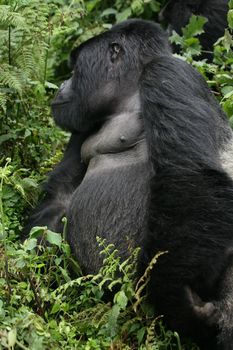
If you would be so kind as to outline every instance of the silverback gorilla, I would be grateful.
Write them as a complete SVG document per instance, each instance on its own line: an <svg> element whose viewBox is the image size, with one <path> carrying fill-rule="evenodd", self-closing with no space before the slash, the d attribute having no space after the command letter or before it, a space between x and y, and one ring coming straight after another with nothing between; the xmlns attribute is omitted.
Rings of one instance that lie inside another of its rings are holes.
<svg viewBox="0 0 233 350"><path fill-rule="evenodd" d="M155 306L158 313L163 314L168 325L182 334L192 336L203 349L233 349L233 149L233 138L231 129L225 116L201 75L188 64L172 56L165 33L154 23L141 20L129 20L115 26L110 30L87 41L71 53L73 76L63 83L52 105L53 115L58 126L73 132L63 159L51 174L45 187L45 197L30 218L27 230L34 226L45 225L56 231L62 231L61 219L65 214L68 219L68 242L86 274L96 272L102 263L95 236L106 238L108 242L114 243L123 258L130 254L130 248L141 246L141 253L138 264L139 273L143 271L156 253L162 251L169 251L160 257L154 268L148 290L149 299Z"/></svg>
<svg viewBox="0 0 233 350"><path fill-rule="evenodd" d="M204 27L205 32L200 37L200 42L202 46L203 50L202 58L212 59L213 44L224 34L224 31L227 26L227 22L228 0L168 0L164 8L160 14L160 19L164 19L168 22L170 30L174 30L181 35L182 31L181 28L188 24L189 19L192 14L199 15L206 17L208 21Z"/></svg>

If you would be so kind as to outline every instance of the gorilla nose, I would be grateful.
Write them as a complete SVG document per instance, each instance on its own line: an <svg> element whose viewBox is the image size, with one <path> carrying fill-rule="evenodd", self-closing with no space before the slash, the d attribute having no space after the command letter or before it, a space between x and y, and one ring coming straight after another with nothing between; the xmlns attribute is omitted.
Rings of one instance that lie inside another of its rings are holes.
<svg viewBox="0 0 233 350"><path fill-rule="evenodd" d="M60 91L62 91L70 88L71 86L71 78L69 79L64 81L60 86Z"/></svg>

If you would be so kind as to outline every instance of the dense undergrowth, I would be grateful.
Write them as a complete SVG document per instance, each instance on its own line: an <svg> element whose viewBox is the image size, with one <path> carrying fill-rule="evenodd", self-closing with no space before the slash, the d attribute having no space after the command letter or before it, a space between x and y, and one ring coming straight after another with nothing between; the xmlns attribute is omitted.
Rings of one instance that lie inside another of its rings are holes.
<svg viewBox="0 0 233 350"><path fill-rule="evenodd" d="M185 340L181 342L177 334L166 329L162 323L162 317L154 319L152 309L144 302L143 291L150 274L150 269L156 262L156 256L142 278L136 286L133 278L138 250L126 262L121 261L115 248L98 239L104 258L104 265L96 276L82 276L78 264L73 258L63 236L43 228L35 228L27 240L23 242L22 235L23 220L40 195L38 185L44 178L46 174L60 158L68 135L54 125L50 112L50 102L60 82L69 76L68 55L72 47L110 27L112 23L131 17L141 17L147 19L157 20L159 11L165 0L102 1L98 0L83 1L49 0L45 1L37 0L1 1L0 10L0 159L0 349L129 349L198 349L195 345ZM174 33L170 39L181 47L181 57L195 66L204 76L233 124L233 42L232 38L233 20L233 0L229 4L229 28L215 46L213 63L209 63L198 58L201 49L198 38L205 19L193 16L181 37ZM51 245L36 247L36 236L40 233Z"/></svg>

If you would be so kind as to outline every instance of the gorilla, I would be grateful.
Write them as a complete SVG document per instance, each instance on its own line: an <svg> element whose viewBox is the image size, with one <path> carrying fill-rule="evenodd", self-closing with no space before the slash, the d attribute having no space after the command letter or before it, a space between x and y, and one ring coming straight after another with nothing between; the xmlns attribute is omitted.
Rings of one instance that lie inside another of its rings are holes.
<svg viewBox="0 0 233 350"><path fill-rule="evenodd" d="M178 34L182 35L182 28L187 25L190 18L192 14L197 15L201 15L207 18L208 22L204 26L205 33L200 36L200 42L202 46L203 50L202 57L210 60L212 57L213 45L217 40L219 38L224 35L224 31L227 25L228 0L169 0L165 6L160 13L160 20L165 20L169 25L169 31L175 30ZM176 46L175 51L179 50Z"/></svg>
<svg viewBox="0 0 233 350"><path fill-rule="evenodd" d="M134 247L141 246L141 253L138 259L138 275L142 274L156 253L165 251L153 268L148 288L148 299L155 307L157 313L163 315L168 326L186 336L191 336L204 349L233 349L233 163L233 134L226 117L200 74L186 62L172 56L166 35L158 25L152 22L132 19L113 26L112 29L85 42L71 53L72 77L63 83L52 104L52 110L55 121L62 128L71 131L72 135L62 160L50 175L45 188L45 197L31 216L26 231L35 226L47 225L52 230L62 232L61 218L66 215L68 220L67 237L73 251L85 273L96 273L102 262L95 236L100 236L116 246L122 258L128 257Z"/></svg>

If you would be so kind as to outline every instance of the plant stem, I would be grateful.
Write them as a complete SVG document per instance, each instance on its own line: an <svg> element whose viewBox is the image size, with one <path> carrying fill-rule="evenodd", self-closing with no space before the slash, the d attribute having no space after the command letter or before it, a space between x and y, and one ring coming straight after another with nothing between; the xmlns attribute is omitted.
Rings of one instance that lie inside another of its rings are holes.
<svg viewBox="0 0 233 350"><path fill-rule="evenodd" d="M48 26L49 30L48 42L47 45L48 45L46 50L45 61L44 72L44 76L43 81L45 85L46 80L47 70L48 54L49 49L50 45L51 33L51 26L49 22Z"/></svg>
<svg viewBox="0 0 233 350"><path fill-rule="evenodd" d="M8 62L10 66L11 64L11 26L9 26L8 29Z"/></svg>

